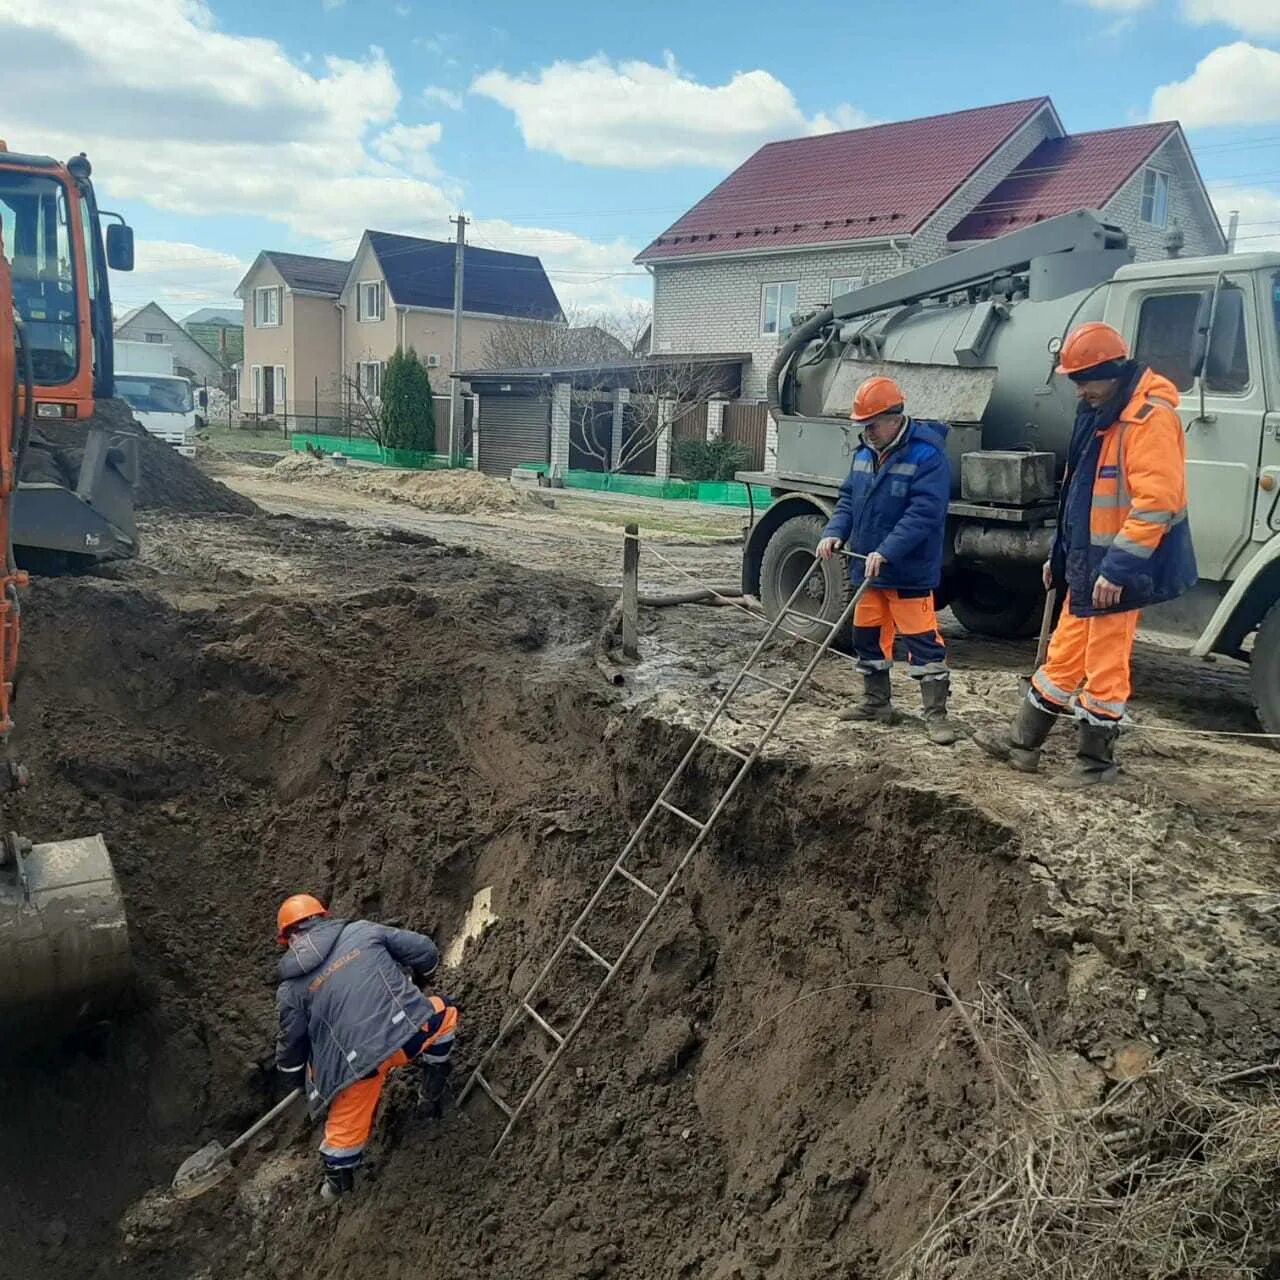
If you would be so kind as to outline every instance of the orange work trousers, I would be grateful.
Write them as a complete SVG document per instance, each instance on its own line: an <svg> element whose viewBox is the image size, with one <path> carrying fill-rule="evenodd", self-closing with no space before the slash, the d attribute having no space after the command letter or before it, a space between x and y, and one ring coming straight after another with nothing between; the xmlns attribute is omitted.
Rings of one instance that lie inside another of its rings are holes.
<svg viewBox="0 0 1280 1280"><path fill-rule="evenodd" d="M391 1071L413 1062L401 1047L382 1062L374 1073L353 1083L336 1094L328 1108L320 1151L329 1165L358 1165L372 1130L377 1106L387 1078ZM423 1046L416 1057L428 1060L445 1061L451 1054L458 1017L456 1008L450 1006L439 1029Z"/></svg>
<svg viewBox="0 0 1280 1280"><path fill-rule="evenodd" d="M903 597L897 590L871 586L856 604L853 620L853 645L859 671L865 674L878 670L887 670L892 667L895 636L901 634L907 653L910 674L914 677L943 676L947 674L945 645L938 626L932 593Z"/></svg>
<svg viewBox="0 0 1280 1280"><path fill-rule="evenodd" d="M1140 616L1138 609L1081 618L1071 613L1069 596L1050 641L1044 665L1037 670L1032 680L1033 694L1049 711L1060 712L1072 707L1083 717L1097 723L1113 723L1123 718L1131 691L1131 655Z"/></svg>

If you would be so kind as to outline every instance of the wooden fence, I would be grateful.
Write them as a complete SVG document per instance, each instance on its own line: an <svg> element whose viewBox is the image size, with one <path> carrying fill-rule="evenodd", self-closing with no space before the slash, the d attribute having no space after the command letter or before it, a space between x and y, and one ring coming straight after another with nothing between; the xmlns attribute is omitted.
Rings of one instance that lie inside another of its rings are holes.
<svg viewBox="0 0 1280 1280"><path fill-rule="evenodd" d="M741 402L732 402L725 405L723 421L723 438L742 444L747 451L744 470L763 470L765 466L766 432L769 419L767 405L763 403Z"/></svg>

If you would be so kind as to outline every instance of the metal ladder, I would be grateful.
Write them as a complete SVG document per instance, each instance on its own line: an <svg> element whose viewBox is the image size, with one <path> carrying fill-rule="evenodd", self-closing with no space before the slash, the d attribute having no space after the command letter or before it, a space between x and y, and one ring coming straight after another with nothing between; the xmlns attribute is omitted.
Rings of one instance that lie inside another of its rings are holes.
<svg viewBox="0 0 1280 1280"><path fill-rule="evenodd" d="M847 625L868 583L865 579L824 637L794 685L784 685L750 670L791 616L811 624L825 622L794 607L819 563L816 558L753 650L591 898L531 984L519 1004L506 1019L460 1093L459 1106L478 1087L507 1118L506 1126L490 1153L491 1160L507 1140L613 980L668 899L688 862L693 858L841 630ZM785 695L785 700L748 754L719 742L711 745L741 761L737 772L704 822L682 810L668 800L695 754L746 679ZM555 1051L515 1106L502 1097L483 1073L509 1035L526 1018L550 1038ZM536 1011L533 1000L549 973L571 947L599 966L603 975L587 1002L567 1030L559 1031ZM652 900L648 911L615 960L607 960L582 939L581 930L609 886L620 878ZM626 861L656 817L665 811L694 829L694 837L661 887L655 889L627 868Z"/></svg>

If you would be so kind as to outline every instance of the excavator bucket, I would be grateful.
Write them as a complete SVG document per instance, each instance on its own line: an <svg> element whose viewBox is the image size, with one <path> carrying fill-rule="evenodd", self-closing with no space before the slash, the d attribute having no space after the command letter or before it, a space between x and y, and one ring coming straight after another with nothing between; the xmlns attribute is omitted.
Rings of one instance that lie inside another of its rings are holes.
<svg viewBox="0 0 1280 1280"><path fill-rule="evenodd" d="M97 835L29 846L11 837L0 852L0 1041L12 1045L65 1033L109 1015L131 980L132 968L124 904L104 839Z"/></svg>

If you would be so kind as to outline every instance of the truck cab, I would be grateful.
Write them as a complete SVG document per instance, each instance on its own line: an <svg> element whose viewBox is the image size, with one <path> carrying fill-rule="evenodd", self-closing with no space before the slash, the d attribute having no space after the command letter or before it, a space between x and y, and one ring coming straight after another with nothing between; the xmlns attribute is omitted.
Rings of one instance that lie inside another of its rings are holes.
<svg viewBox="0 0 1280 1280"><path fill-rule="evenodd" d="M197 425L197 405L191 382L186 378L173 374L126 371L117 371L115 381L116 395L128 403L135 418L148 433L172 446L184 457L194 457Z"/></svg>

